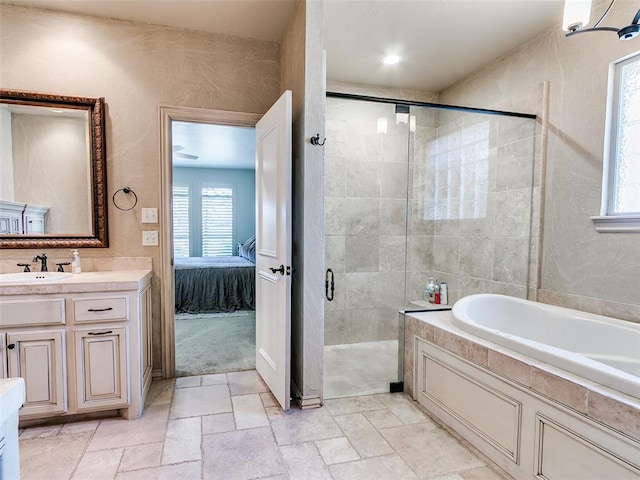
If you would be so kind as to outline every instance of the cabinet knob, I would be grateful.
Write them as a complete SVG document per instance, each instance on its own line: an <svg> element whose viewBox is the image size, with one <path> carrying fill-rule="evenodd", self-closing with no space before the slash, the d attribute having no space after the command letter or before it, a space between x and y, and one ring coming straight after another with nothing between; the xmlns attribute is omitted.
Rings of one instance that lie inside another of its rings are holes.
<svg viewBox="0 0 640 480"><path fill-rule="evenodd" d="M12 343L8 345L7 344L7 348L10 350L14 349L16 345L14 344L16 343Z"/></svg>

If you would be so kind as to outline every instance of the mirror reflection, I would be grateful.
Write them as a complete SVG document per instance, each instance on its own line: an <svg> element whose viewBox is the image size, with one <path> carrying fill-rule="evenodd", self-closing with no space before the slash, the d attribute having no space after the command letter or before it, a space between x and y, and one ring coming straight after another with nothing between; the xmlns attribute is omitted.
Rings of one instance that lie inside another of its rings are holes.
<svg viewBox="0 0 640 480"><path fill-rule="evenodd" d="M49 108L0 104L0 202L1 218L11 219L0 226L2 234L91 234L89 146L88 116L86 111L61 108Z"/></svg>
<svg viewBox="0 0 640 480"><path fill-rule="evenodd" d="M60 247L71 246L83 247L106 246L106 214L104 168L103 100L9 91L2 91L0 102L0 248Z"/></svg>

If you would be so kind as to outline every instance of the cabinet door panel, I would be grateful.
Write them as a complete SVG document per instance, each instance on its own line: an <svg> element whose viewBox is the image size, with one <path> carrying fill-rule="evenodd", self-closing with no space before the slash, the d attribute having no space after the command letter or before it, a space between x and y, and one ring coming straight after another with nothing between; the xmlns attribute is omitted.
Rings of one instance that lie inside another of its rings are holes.
<svg viewBox="0 0 640 480"><path fill-rule="evenodd" d="M7 347L11 347L8 351L8 377L24 377L25 383L26 401L20 413L21 416L48 413L61 413L66 411L66 389L64 351L64 331L32 331L28 332L13 332L7 334Z"/></svg>
<svg viewBox="0 0 640 480"><path fill-rule="evenodd" d="M123 406L127 404L129 398L127 374L127 341L126 328L122 327L114 328L108 327L104 329L75 331L77 398L77 405L79 410L99 407L116 406Z"/></svg>

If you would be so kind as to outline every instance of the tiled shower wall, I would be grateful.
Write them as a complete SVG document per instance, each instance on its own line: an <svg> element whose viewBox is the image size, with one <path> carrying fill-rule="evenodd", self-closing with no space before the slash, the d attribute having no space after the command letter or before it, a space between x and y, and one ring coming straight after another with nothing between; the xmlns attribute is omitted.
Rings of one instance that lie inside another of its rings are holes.
<svg viewBox="0 0 640 480"><path fill-rule="evenodd" d="M535 126L533 119L441 110L422 115L423 107L412 107L411 114L416 114L417 128L410 147L411 182L409 187L411 199L408 275L409 279L408 299L420 298L430 275L448 283L450 305L460 297L476 293L497 293L526 298L528 284ZM432 126L435 114L437 127Z"/></svg>
<svg viewBox="0 0 640 480"><path fill-rule="evenodd" d="M532 119L412 107L411 114L416 126L410 130L407 124L395 125L395 105L334 98L327 99L326 123L327 135L325 189L325 266L335 273L334 301L325 301L325 345L398 339L398 310L407 302L421 299L430 275L449 284L449 304L467 294L495 292L526 298L528 286L535 123ZM378 133L379 119L386 119L387 133Z"/></svg>
<svg viewBox="0 0 640 480"><path fill-rule="evenodd" d="M335 275L334 301L325 301L325 345L342 344L398 338L398 311L403 305L405 282L406 221L408 150L408 129L406 125L395 125L395 105L339 99L329 97L326 106L326 126L327 140L325 148L325 267L332 269ZM378 119L387 124L387 133L378 133Z"/></svg>

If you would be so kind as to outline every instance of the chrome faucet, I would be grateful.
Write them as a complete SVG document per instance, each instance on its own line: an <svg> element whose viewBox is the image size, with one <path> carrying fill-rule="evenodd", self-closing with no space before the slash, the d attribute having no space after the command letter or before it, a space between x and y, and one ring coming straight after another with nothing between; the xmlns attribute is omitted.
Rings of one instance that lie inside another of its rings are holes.
<svg viewBox="0 0 640 480"><path fill-rule="evenodd" d="M47 272L48 270L47 261L47 257L45 253L41 255L35 256L32 261L35 262L41 261L41 271L43 272Z"/></svg>

